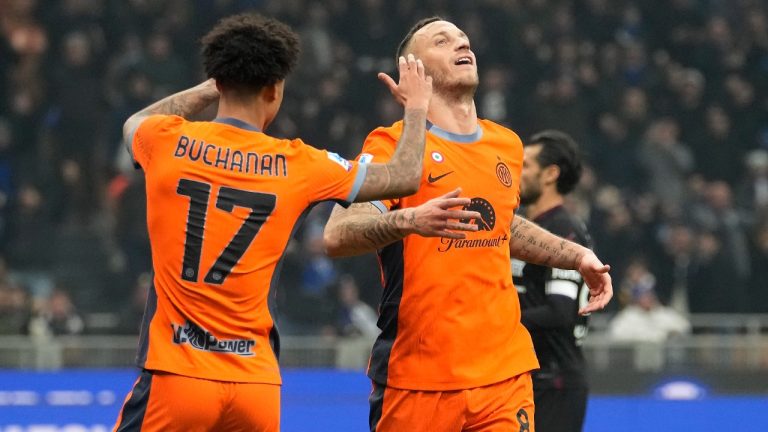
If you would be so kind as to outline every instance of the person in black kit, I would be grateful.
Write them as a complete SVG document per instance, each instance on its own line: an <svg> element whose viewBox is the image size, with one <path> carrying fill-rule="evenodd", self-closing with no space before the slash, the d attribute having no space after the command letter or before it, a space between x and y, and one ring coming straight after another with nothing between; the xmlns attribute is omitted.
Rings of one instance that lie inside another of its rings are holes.
<svg viewBox="0 0 768 432"><path fill-rule="evenodd" d="M586 410L588 389L584 371L585 364L580 345L587 329L587 317L578 314L579 306L588 299L588 288L578 272L529 264L512 259L514 283L518 291L522 310L522 322L531 334L541 368L533 373L536 431L541 432L568 432L581 431ZM591 248L591 240L583 223L570 214L563 205L565 196L574 189L581 176L581 158L575 142L569 135L555 130L546 130L533 135L524 149L524 162L521 176L520 199L526 217L554 234Z"/></svg>

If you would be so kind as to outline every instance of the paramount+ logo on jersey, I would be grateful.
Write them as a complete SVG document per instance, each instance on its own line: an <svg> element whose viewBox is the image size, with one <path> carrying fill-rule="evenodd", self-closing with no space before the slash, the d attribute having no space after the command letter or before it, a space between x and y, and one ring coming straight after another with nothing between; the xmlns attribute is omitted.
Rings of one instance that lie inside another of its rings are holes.
<svg viewBox="0 0 768 432"><path fill-rule="evenodd" d="M255 355L252 350L255 344L255 340L239 339L219 339L198 325L188 320L185 325L171 324L173 331L173 344L188 344L194 348L199 350L218 353L234 354L247 357Z"/></svg>
<svg viewBox="0 0 768 432"><path fill-rule="evenodd" d="M493 231L496 223L496 216L495 211L490 202L481 197L476 197L471 199L470 203L462 208L464 210L471 211L475 211L480 214L480 218L466 219L459 220L461 223L478 225L478 233ZM441 238L441 244L437 249L441 252L446 252L452 249L474 248L497 247L505 246L508 240L507 234L503 234L496 237L487 238L461 239L453 239Z"/></svg>

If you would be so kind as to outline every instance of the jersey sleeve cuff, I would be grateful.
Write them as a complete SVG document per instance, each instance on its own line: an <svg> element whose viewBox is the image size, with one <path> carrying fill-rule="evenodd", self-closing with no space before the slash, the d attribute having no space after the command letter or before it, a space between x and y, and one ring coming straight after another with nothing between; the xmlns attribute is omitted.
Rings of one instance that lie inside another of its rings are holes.
<svg viewBox="0 0 768 432"><path fill-rule="evenodd" d="M351 190L348 196L345 201L348 203L351 203L355 201L365 179L367 171L367 164L358 164L358 168L354 182Z"/></svg>

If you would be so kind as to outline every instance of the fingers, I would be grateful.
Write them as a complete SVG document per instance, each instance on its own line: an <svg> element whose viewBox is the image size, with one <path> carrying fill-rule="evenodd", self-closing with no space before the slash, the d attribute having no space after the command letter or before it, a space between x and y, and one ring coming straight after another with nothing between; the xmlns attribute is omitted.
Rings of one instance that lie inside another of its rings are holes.
<svg viewBox="0 0 768 432"><path fill-rule="evenodd" d="M404 56L400 56L398 60L398 69L401 77L407 72L408 68L408 64L406 59Z"/></svg>
<svg viewBox="0 0 768 432"><path fill-rule="evenodd" d="M412 54L408 54L407 57L400 56L398 60L398 67L401 79L407 74L411 71L418 74L418 67L416 57Z"/></svg>
<svg viewBox="0 0 768 432"><path fill-rule="evenodd" d="M462 190L459 186L453 190L437 198L437 199L454 198L459 196Z"/></svg>
<svg viewBox="0 0 768 432"><path fill-rule="evenodd" d="M417 59L416 64L417 72L419 77L423 79L425 78L425 70L424 65L421 59Z"/></svg>
<svg viewBox="0 0 768 432"><path fill-rule="evenodd" d="M579 314L585 315L595 311L602 310L609 302L613 295L612 286L608 278L607 283L600 285L594 285L594 289L590 285L590 297L587 305L579 310Z"/></svg>
<svg viewBox="0 0 768 432"><path fill-rule="evenodd" d="M414 55L412 54L408 54L407 57L407 62L408 70L414 72L414 73L418 73L418 68L416 59Z"/></svg>
<svg viewBox="0 0 768 432"><path fill-rule="evenodd" d="M599 310L603 309L607 302L601 301L600 296L590 296L588 304L584 307L579 310L579 315L586 315Z"/></svg>
<svg viewBox="0 0 768 432"><path fill-rule="evenodd" d="M610 265L606 265L596 260L596 262L583 274L585 281L589 287L590 297L587 305L579 310L579 314L584 315L603 309L609 302L613 295L613 290L611 278L609 273Z"/></svg>
<svg viewBox="0 0 768 432"><path fill-rule="evenodd" d="M598 311L603 309L607 304L611 297L607 297L602 295L591 297L587 305L579 310L579 315L586 315L592 312Z"/></svg>
<svg viewBox="0 0 768 432"><path fill-rule="evenodd" d="M478 226L475 224L471 224L452 221L448 221L446 225L446 229L454 231L464 231L475 232L478 230Z"/></svg>
<svg viewBox="0 0 768 432"><path fill-rule="evenodd" d="M472 201L468 198L448 198L446 199L442 199L437 202L437 204L440 208L445 209L461 206L466 206Z"/></svg>
<svg viewBox="0 0 768 432"><path fill-rule="evenodd" d="M448 219L464 220L469 219L477 219L481 218L480 213L475 211L455 210L450 210L445 212L445 218Z"/></svg>
<svg viewBox="0 0 768 432"><path fill-rule="evenodd" d="M610 265L604 264L601 265L593 266L592 269L595 272L601 274L608 273L610 270Z"/></svg>
<svg viewBox="0 0 768 432"><path fill-rule="evenodd" d="M383 82L389 89L393 94L398 94L396 93L397 89L397 83L388 75L386 73L380 72L377 76L379 80Z"/></svg>

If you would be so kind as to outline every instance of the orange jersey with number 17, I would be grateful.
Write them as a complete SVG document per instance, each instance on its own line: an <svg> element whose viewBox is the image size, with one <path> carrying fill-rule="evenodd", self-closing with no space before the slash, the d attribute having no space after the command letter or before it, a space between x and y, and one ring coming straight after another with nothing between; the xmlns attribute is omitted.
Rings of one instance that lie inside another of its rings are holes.
<svg viewBox="0 0 768 432"><path fill-rule="evenodd" d="M277 333L268 305L269 291L275 287L281 259L293 231L312 204L325 200L352 202L365 177L365 166L345 160L335 154L313 148L299 140L276 139L239 120L228 118L205 122L191 122L177 116L152 116L143 121L136 131L132 143L133 158L145 171L149 230L154 271L153 285L143 323L137 362L143 368L205 379L238 382L281 383L277 360L279 345Z"/></svg>

